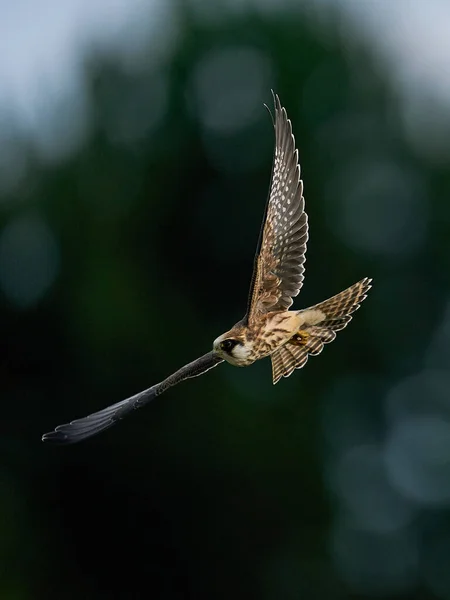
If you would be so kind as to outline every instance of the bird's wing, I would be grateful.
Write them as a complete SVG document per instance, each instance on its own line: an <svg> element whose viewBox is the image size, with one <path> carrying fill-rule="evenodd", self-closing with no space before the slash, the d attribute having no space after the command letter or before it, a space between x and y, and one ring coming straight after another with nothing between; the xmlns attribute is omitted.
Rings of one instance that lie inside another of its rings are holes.
<svg viewBox="0 0 450 600"><path fill-rule="evenodd" d="M60 444L72 444L88 438L110 427L134 410L143 406L164 392L169 388L185 380L202 374L221 363L223 359L213 352L210 352L183 367L163 381L133 396L86 417L59 426L53 431L43 435L42 441Z"/></svg>
<svg viewBox="0 0 450 600"><path fill-rule="evenodd" d="M274 94L275 112L275 148L270 189L257 248L246 316L244 320L249 324L261 314L272 311L288 309L293 302L292 298L298 295L304 278L304 267L308 230L308 220L304 210L303 183L300 177L300 167L291 124L285 109L281 106L278 96Z"/></svg>

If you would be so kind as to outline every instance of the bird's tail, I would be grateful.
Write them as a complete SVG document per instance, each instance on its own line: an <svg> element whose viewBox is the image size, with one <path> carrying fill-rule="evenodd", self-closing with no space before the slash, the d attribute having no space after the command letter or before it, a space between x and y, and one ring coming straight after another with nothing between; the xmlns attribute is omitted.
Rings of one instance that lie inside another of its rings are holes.
<svg viewBox="0 0 450 600"><path fill-rule="evenodd" d="M273 384L277 383L282 376L289 377L295 369L302 368L306 363L309 355L317 355L323 350L324 344L332 342L336 336L336 332L344 329L351 319L351 314L359 308L360 304L366 297L368 291L371 287L371 279L366 278L347 289L327 300L302 311L306 316L309 311L312 317L311 324L306 324L283 346L271 355L273 376Z"/></svg>

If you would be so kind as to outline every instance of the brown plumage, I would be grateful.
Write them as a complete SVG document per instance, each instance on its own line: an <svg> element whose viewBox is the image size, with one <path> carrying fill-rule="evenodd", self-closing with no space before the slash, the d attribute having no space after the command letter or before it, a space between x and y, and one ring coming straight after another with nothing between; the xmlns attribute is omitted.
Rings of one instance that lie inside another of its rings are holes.
<svg viewBox="0 0 450 600"><path fill-rule="evenodd" d="M285 109L281 107L279 99L275 95L275 148L271 186L260 243L260 248L256 255L255 266L247 318L250 326L262 315L268 312L288 309L293 303L292 298L298 295L304 278L304 267L306 248L308 237L308 219L304 210L303 183L300 177L300 167L291 124Z"/></svg>
<svg viewBox="0 0 450 600"><path fill-rule="evenodd" d="M243 320L215 341L215 347L220 354L220 342L227 339L238 339L241 343L231 353L222 352L223 359L237 366L247 366L266 356L271 355L274 385L283 376L287 377L297 368L304 366L309 355L317 355L322 351L324 344L333 341L337 331L344 328L370 288L371 280L365 279L326 301L301 311L289 311L294 297L298 295L304 279L304 266L308 232L308 220L304 208L303 183L300 177L300 167L291 123L277 96L275 96L275 147L271 185L255 261L247 313Z"/></svg>
<svg viewBox="0 0 450 600"><path fill-rule="evenodd" d="M286 377L306 364L309 355L318 355L326 344L334 340L337 332L345 327L351 319L351 315L365 298L372 280L366 278L330 299L304 310L288 310L302 287L308 230L308 219L304 210L303 183L300 177L300 167L291 124L285 109L281 106L278 96L274 95L275 111L275 147L270 188L255 258L246 314L233 328L215 340L212 351L182 368L158 384L138 394L86 417L58 427L54 431L44 435L42 440L60 443L72 443L80 441L108 428L133 410L139 408L171 387L186 379L200 375L224 361L237 366L247 366L260 359L270 355L272 361L273 383L277 383L282 376Z"/></svg>
<svg viewBox="0 0 450 600"><path fill-rule="evenodd" d="M294 336L283 346L271 354L272 363L273 383L277 383L282 376L287 377L296 369L301 368L306 364L309 355L316 356L323 350L324 345L333 341L336 337L336 332L345 328L352 318L351 314L359 308L360 304L365 298L370 287L370 279L366 278L339 294L306 310L317 310L323 312L324 318L315 324L302 327L303 338Z"/></svg>

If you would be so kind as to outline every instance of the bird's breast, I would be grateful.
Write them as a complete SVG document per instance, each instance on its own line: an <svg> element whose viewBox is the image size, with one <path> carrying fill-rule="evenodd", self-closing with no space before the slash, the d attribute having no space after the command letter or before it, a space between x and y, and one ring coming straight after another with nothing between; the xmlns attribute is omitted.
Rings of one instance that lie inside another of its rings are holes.
<svg viewBox="0 0 450 600"><path fill-rule="evenodd" d="M253 351L256 357L254 360L270 355L279 347L285 343L298 331L301 320L297 312L284 311L284 312L269 313L263 316L257 324L255 324Z"/></svg>

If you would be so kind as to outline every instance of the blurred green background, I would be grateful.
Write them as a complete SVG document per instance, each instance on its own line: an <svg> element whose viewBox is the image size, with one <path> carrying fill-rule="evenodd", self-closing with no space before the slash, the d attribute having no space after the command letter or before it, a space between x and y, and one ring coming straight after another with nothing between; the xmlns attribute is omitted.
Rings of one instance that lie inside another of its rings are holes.
<svg viewBox="0 0 450 600"><path fill-rule="evenodd" d="M221 0L113 1L47 0L40 5L25 0L1 5L0 40L0 379L2 403L0 481L0 596L1 600L56 599L254 599L268 600L385 598L450 599L450 278L450 80L449 5L443 2ZM100 436L78 446L59 448L42 445L40 434L144 389L210 349L213 339L243 316L256 244L269 182L274 134L263 102L271 104L271 87L278 93L292 121L301 160L310 230L305 287L294 305L300 308L323 300L368 275L375 286L351 325L316 360L273 387L269 359L243 370L224 365L179 387Z"/></svg>

